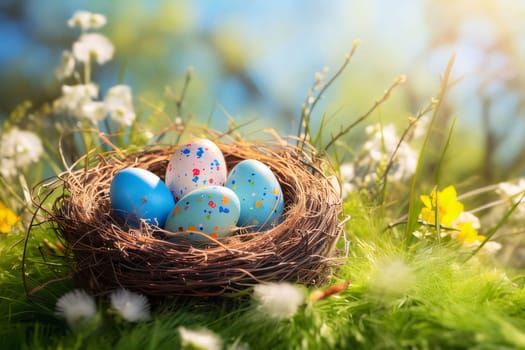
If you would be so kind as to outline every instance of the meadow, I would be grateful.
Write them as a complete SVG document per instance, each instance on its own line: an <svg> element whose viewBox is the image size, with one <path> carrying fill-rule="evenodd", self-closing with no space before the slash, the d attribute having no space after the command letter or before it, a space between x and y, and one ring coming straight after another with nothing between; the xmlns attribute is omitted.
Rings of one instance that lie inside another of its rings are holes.
<svg viewBox="0 0 525 350"><path fill-rule="evenodd" d="M316 72L310 87L306 87L296 132L289 136L267 125L256 133L233 117L223 119L219 129L194 119L186 94L192 89L193 70L189 69L180 78L178 89L167 89L166 100L158 103L140 97L133 87L118 80L102 94L93 72L112 60L116 50L110 38L98 31L112 18L92 12L76 12L66 24L81 31L54 73L62 85L60 96L38 105L27 100L16 107L3 123L0 135L0 347L4 349L325 349L525 349L525 273L521 248L525 213L525 178L512 171L507 178L494 181L486 173L458 174L457 142L463 135L450 111L443 106L453 92L455 56L449 57L432 96L397 125L381 119L391 97L404 88L407 76L395 77L359 115L341 120L321 110L322 100L352 65L354 56L361 47L357 39L336 70ZM313 271L323 283L306 283L289 277L254 282L241 291L220 296L148 295L127 286L102 293L85 288L74 276L79 262L58 226L49 221L56 200L69 193L57 179L71 171L80 171L93 165L85 159L102 162L163 145L178 145L197 137L227 144L232 140L292 145L304 151L304 162L319 160L323 178L327 178L340 200L338 219L343 231L330 255L330 268ZM161 128L153 122L163 120Z"/></svg>

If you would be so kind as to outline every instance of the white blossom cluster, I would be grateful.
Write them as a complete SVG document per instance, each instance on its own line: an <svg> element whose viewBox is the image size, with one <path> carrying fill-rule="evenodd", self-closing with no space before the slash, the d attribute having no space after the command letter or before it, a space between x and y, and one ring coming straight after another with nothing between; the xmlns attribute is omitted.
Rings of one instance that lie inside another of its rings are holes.
<svg viewBox="0 0 525 350"><path fill-rule="evenodd" d="M42 141L38 135L30 131L18 129L16 126L0 134L0 175L6 178L14 176L17 174L19 169L27 166L34 162L38 161L43 151Z"/></svg>
<svg viewBox="0 0 525 350"><path fill-rule="evenodd" d="M304 304L305 298L305 292L300 288L287 282L283 282L279 283L271 283L259 284L254 287L254 292L253 297L258 304L259 311L275 319L281 320L290 318L295 315L300 305Z"/></svg>
<svg viewBox="0 0 525 350"><path fill-rule="evenodd" d="M73 43L71 51L63 51L61 64L56 70L56 77L62 80L72 77L78 82L80 78L75 69L78 65L82 65L84 69L83 82L72 85L64 84L62 88L62 95L53 102L53 111L58 114L62 114L74 117L80 121L87 120L95 125L109 115L112 120L124 126L131 126L136 117L134 109L131 88L126 85L117 85L110 88L103 99L99 99L99 87L91 81L91 69L93 62L102 65L113 59L114 47L110 40L102 34L87 31L100 28L106 24L106 18L102 15L84 11L77 11L68 22L69 27L80 26L82 33L77 41Z"/></svg>
<svg viewBox="0 0 525 350"><path fill-rule="evenodd" d="M340 169L340 175L342 183L342 194L345 198L349 193L358 188L370 188L376 186L378 181L382 180L384 173L387 169L388 163L392 160L391 165L388 170L388 181L397 182L401 182L414 174L417 164L418 154L404 139L400 144L400 136L397 135L396 127L392 124L385 125L379 124L368 126L365 130L368 138L353 161L341 164ZM417 127L412 136L415 137L419 135Z"/></svg>
<svg viewBox="0 0 525 350"><path fill-rule="evenodd" d="M94 297L81 290L74 290L65 294L59 298L56 304L56 314L65 319L71 329L76 330L94 321L97 314L97 307ZM131 322L146 321L151 318L150 307L147 298L140 294L132 292L126 289L120 289L115 291L110 295L111 307L111 312L115 313L127 321Z"/></svg>
<svg viewBox="0 0 525 350"><path fill-rule="evenodd" d="M181 347L184 349L214 350L218 350L222 349L222 341L220 337L216 334L208 329L192 330L181 326L177 329L180 337Z"/></svg>

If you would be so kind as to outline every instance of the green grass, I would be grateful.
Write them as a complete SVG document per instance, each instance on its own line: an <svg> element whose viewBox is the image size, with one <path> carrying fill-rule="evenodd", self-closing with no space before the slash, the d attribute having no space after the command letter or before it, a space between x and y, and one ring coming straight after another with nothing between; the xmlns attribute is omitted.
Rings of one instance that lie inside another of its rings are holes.
<svg viewBox="0 0 525 350"><path fill-rule="evenodd" d="M357 194L346 200L345 213L351 217L347 224L347 233L351 243L350 255L343 266L334 274L333 282L351 280L349 289L324 300L306 303L291 320L276 321L259 312L254 302L248 297L217 299L175 297L169 300L152 300L154 317L151 321L134 324L117 319L108 311L107 298L98 298L99 314L95 323L79 332L70 331L64 321L54 316L54 306L58 297L73 287L71 281L51 284L30 297L25 295L20 270L22 251L21 234L11 234L0 241L0 348L4 349L172 349L180 347L178 326L192 329L207 328L221 336L225 348L234 344L248 344L250 349L383 349L401 348L427 349L506 349L525 348L525 306L524 277L498 267L492 258L478 254L466 262L467 254L451 241L418 241L407 250L402 243L403 229L382 230L388 223L376 209L369 207ZM42 258L37 248L44 237L52 238L52 233L36 230L29 241L28 260L28 282L33 287L57 276L49 265L42 264Z"/></svg>

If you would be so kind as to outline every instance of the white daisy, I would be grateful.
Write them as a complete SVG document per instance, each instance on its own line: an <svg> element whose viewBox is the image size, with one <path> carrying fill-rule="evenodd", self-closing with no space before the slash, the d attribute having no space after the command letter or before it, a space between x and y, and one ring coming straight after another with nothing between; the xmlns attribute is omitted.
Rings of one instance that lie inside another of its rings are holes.
<svg viewBox="0 0 525 350"><path fill-rule="evenodd" d="M91 105L97 97L99 90L97 85L92 83L88 84L68 85L62 85L62 96L53 102L53 109L55 113L60 113L70 115L80 119L88 119L95 123L102 119L105 114L103 110L101 111L104 107L103 105Z"/></svg>
<svg viewBox="0 0 525 350"><path fill-rule="evenodd" d="M149 304L147 299L144 295L132 292L126 289L120 289L113 292L110 297L111 305L114 311L115 311L122 317L128 321L132 322L149 320L151 317Z"/></svg>
<svg viewBox="0 0 525 350"><path fill-rule="evenodd" d="M16 175L18 169L26 166L38 160L43 152L43 147L42 142L39 136L31 131L21 130L15 127L0 136L0 173L5 177Z"/></svg>
<svg viewBox="0 0 525 350"><path fill-rule="evenodd" d="M305 299L305 294L302 289L289 283L283 282L279 283L268 283L256 285L254 288L253 298L259 303L259 310L273 318L280 319L286 319L292 317L297 311L299 306L303 304Z"/></svg>
<svg viewBox="0 0 525 350"><path fill-rule="evenodd" d="M104 119L106 114L105 105L103 102L95 101L90 101L81 105L80 111L81 117L89 120L95 125L100 121Z"/></svg>
<svg viewBox="0 0 525 350"><path fill-rule="evenodd" d="M77 329L88 323L95 318L97 310L94 298L82 290L74 290L67 293L60 297L56 304L56 314L64 318L68 324L73 329Z"/></svg>
<svg viewBox="0 0 525 350"><path fill-rule="evenodd" d="M106 110L110 115L112 119L118 122L123 125L128 126L132 125L133 121L134 121L136 116L134 110L132 100L132 95L131 88L126 85L116 85L108 90L104 101Z"/></svg>
<svg viewBox="0 0 525 350"><path fill-rule="evenodd" d="M112 59L114 52L114 47L110 40L104 35L97 33L86 33L81 35L79 39L73 45L73 53L75 58L79 61L88 64L94 59L98 64L103 64Z"/></svg>
<svg viewBox="0 0 525 350"><path fill-rule="evenodd" d="M221 339L218 335L211 331L206 329L198 330L191 330L181 326L177 328L181 339L181 344L182 348L187 348L205 350L217 350L222 348L222 343Z"/></svg>
<svg viewBox="0 0 525 350"><path fill-rule="evenodd" d="M103 26L107 23L107 19L104 15L87 11L76 11L73 15L68 21L67 23L69 27L79 27L83 30L95 29L99 28Z"/></svg>

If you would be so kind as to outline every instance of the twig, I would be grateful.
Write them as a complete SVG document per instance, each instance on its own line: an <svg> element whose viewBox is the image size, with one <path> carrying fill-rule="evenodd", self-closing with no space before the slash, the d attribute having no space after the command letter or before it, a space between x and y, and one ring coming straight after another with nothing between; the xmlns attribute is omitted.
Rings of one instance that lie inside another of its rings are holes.
<svg viewBox="0 0 525 350"><path fill-rule="evenodd" d="M300 138L304 131L304 135L302 138L302 145L304 145L308 139L310 122L311 115L317 104L322 97L325 92L334 82L342 73L348 65L356 51L359 44L359 40L355 40L349 53L345 55L345 60L341 66L335 74L321 87L319 92L315 98L311 102L310 99L312 98L311 94L308 94L302 108L301 116L298 134L297 136ZM311 90L312 92L317 87L315 82Z"/></svg>
<svg viewBox="0 0 525 350"><path fill-rule="evenodd" d="M515 203L513 205L505 214L496 224L496 225L489 230L485 235L485 239L468 257L465 261L466 262L478 253L483 247L495 234L505 223L525 198L525 192L522 192L520 199Z"/></svg>
<svg viewBox="0 0 525 350"><path fill-rule="evenodd" d="M183 103L185 99L188 88L193 75L193 68L189 67L186 72L184 84L181 93L179 97L175 97L175 103L177 111L177 115L181 117L182 117L182 109Z"/></svg>
<svg viewBox="0 0 525 350"><path fill-rule="evenodd" d="M364 114L351 124L345 128L340 131L337 135L333 136L326 146L323 149L323 153L327 151L337 140L346 134L357 125L363 121L368 117L382 104L389 98L392 92L396 87L400 85L406 81L406 76L398 76L394 81L379 99L377 99L372 107Z"/></svg>
<svg viewBox="0 0 525 350"><path fill-rule="evenodd" d="M395 156L396 156L399 149L401 145L409 134L409 133L418 122L423 117L427 114L434 108L435 104L435 100L432 99L424 108L420 110L414 118L410 120L409 125L404 131L395 148L390 157L384 172L382 182L382 189L381 202L383 202L386 194L386 190L388 178L388 174L393 165Z"/></svg>

